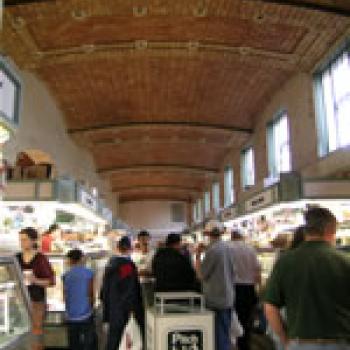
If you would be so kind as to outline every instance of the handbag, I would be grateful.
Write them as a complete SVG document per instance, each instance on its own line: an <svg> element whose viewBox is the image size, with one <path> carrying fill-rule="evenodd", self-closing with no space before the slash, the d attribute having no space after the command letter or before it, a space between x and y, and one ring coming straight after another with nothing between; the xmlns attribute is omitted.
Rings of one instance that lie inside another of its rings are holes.
<svg viewBox="0 0 350 350"><path fill-rule="evenodd" d="M238 318L236 311L233 308L232 312L231 321L231 327L230 332L231 342L234 346L236 343L236 339L239 337L243 336L244 332L243 328Z"/></svg>
<svg viewBox="0 0 350 350"><path fill-rule="evenodd" d="M142 350L143 346L142 336L141 333L140 328L133 315L131 315L126 326L125 326L121 342L119 348L119 350Z"/></svg>

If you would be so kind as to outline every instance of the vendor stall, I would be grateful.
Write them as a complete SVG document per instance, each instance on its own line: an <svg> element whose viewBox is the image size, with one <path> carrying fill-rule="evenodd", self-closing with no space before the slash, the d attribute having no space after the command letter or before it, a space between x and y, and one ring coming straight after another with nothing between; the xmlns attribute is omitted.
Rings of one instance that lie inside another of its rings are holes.
<svg viewBox="0 0 350 350"><path fill-rule="evenodd" d="M229 220L224 221L225 225L231 228L237 228L241 230L248 241L257 247L262 267L263 277L267 277L276 258L276 253L281 249L287 248L295 229L304 223L303 212L310 206L323 206L331 210L336 216L338 221L337 234L337 244L342 245L349 245L350 241L350 181L346 179L322 179L302 178L294 173L281 175L280 181L238 205L239 211L237 216Z"/></svg>
<svg viewBox="0 0 350 350"><path fill-rule="evenodd" d="M5 189L4 200L0 205L2 216L0 223L0 231L4 249L16 250L16 242L18 247L18 232L22 227L32 226L43 232L55 221L67 234L56 238L53 247L54 251L63 253L72 248L77 246L86 252L107 250L107 240L102 236L106 228L111 225L112 217L111 211L103 205L85 189L70 178L59 178L52 180L9 181Z"/></svg>

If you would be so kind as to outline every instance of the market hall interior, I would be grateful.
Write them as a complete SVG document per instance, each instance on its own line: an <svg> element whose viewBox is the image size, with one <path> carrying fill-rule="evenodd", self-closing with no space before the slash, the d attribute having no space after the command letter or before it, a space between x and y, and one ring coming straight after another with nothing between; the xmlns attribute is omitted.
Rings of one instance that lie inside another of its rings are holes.
<svg viewBox="0 0 350 350"><path fill-rule="evenodd" d="M62 240L87 241L92 255L110 247L102 239L127 233L134 237L143 228L151 233L154 246L170 232L181 232L190 243L201 241L204 222L217 217L227 228L238 227L260 250L265 278L271 269L273 247L269 244L285 238L301 221L301 213L309 204L321 204L331 209L339 220L338 239L342 246L350 245L350 84L350 3L346 0L148 0L4 0L0 12L0 223L1 247L13 249L18 244L11 239L24 226L34 226L44 232L54 221L60 223L64 230ZM61 262L57 262L57 269L62 270Z"/></svg>

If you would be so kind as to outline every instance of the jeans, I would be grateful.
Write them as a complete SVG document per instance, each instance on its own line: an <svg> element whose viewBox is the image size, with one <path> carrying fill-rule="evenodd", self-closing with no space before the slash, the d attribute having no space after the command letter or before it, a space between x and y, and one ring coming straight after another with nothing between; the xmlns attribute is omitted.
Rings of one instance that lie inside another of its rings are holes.
<svg viewBox="0 0 350 350"><path fill-rule="evenodd" d="M302 344L296 341L291 341L287 347L287 350L350 350L350 344L346 343L322 344L314 343L316 344L309 343L311 344Z"/></svg>
<svg viewBox="0 0 350 350"><path fill-rule="evenodd" d="M235 288L236 292L236 301L235 306L237 315L240 322L244 330L243 336L238 338L237 346L239 350L250 350L250 339L253 326L253 321L255 308L257 303L257 296L255 290L255 286L253 285L236 284Z"/></svg>
<svg viewBox="0 0 350 350"><path fill-rule="evenodd" d="M231 350L232 346L231 345L231 341L230 332L231 326L232 308L228 309L218 310L213 310L215 314L215 350Z"/></svg>
<svg viewBox="0 0 350 350"><path fill-rule="evenodd" d="M83 321L75 322L67 322L68 330L68 338L69 348L72 350L97 350L97 338L93 316L88 319Z"/></svg>

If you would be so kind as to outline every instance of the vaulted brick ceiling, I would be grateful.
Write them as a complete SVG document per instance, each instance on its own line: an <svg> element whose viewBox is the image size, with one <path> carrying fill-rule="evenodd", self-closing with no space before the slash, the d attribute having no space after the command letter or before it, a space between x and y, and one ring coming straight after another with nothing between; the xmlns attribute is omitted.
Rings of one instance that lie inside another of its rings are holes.
<svg viewBox="0 0 350 350"><path fill-rule="evenodd" d="M197 196L215 176L230 149L240 149L254 129L255 120L268 100L286 80L298 71L309 72L332 44L343 35L350 25L348 1L306 0L285 1L297 6L276 5L277 0L226 0L208 1L204 0L150 1L101 0L11 1L5 3L17 5L5 7L3 37L4 49L21 67L32 71L44 80L56 99L65 116L68 130L72 137L92 153L98 172L110 179L111 185L122 201L152 198L190 201Z"/></svg>

